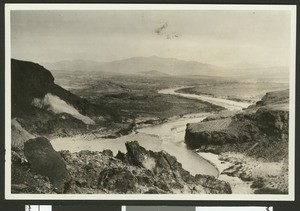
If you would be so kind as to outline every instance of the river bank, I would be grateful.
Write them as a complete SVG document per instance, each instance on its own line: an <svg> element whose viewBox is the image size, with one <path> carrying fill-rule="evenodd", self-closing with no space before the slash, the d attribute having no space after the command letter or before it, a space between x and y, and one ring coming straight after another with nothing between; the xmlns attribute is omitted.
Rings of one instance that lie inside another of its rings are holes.
<svg viewBox="0 0 300 211"><path fill-rule="evenodd" d="M186 87L175 87L177 88L172 88L161 90L157 93L164 94L166 94L179 96L191 99L195 99L211 103L211 104L219 106L224 107L229 110L241 110L244 108L246 108L252 104L248 102L239 101L241 102L220 98L210 96L206 95L190 94L177 92L180 90L184 89Z"/></svg>
<svg viewBox="0 0 300 211"><path fill-rule="evenodd" d="M289 192L288 187L289 182L288 178L289 170L288 154L289 138L288 128L289 124L288 96L288 90L267 93L260 101L241 112L227 117L220 117L209 118L201 122L187 125L185 140L187 144L209 160L215 163L220 168L224 170L220 174L237 177L250 184L250 188L257 194L286 194ZM232 187L234 193L236 188ZM227 179L223 177L225 181L229 181Z"/></svg>
<svg viewBox="0 0 300 211"><path fill-rule="evenodd" d="M204 159L193 151L188 149L184 143L185 127L188 122L198 122L202 120L206 117L207 113L191 115L193 114L182 117L175 117L162 124L148 126L137 129L129 135L126 135L115 138L98 138L93 134L78 135L69 137L60 137L51 139L51 143L56 151L67 150L71 152L78 152L82 150L96 151L100 152L109 148L115 156L120 151L126 153L125 142L137 140L141 146L149 150L158 152L163 150L176 157L178 161L182 164L183 168L189 171L192 175L201 174L209 175L217 177L218 171L214 165ZM191 163L198 163L199 165L195 166L191 165Z"/></svg>
<svg viewBox="0 0 300 211"><path fill-rule="evenodd" d="M231 186L232 192L234 194L253 194L255 190L251 187L253 183L253 181L244 181L239 177L236 174L235 176L231 175L232 176L225 174L224 173L225 170L230 168L234 165L232 163L222 160L219 155L207 152L201 152L197 151L197 153L205 159L206 159L213 163L219 171L219 177L218 177L220 180L228 182Z"/></svg>
<svg viewBox="0 0 300 211"><path fill-rule="evenodd" d="M260 160L258 160L240 153L234 153L230 152L218 154L215 154L207 152L201 152L197 150L198 154L204 158L212 162L219 169L220 173L219 179L228 182L231 186L233 194L237 193L242 194L251 194L255 193L259 194L268 193L286 194L288 191L288 163L285 159L279 162L267 162Z"/></svg>
<svg viewBox="0 0 300 211"><path fill-rule="evenodd" d="M163 122L151 122L155 124L141 124L130 134L112 139L108 138L97 138L93 135L82 135L71 137L52 139L51 142L55 150L63 150L67 148L72 152L78 152L81 150L102 151L106 149L111 149L115 156L118 152L118 151L125 152L126 150L124 146L127 141L137 140L139 144L149 150L158 151L164 150L172 155L176 156L177 160L182 164L183 168L189 171L193 175L200 174L211 175L217 178L222 170L209 159L205 159L200 155L189 149L184 142L185 130L187 124L200 122L204 119L211 115L211 113L198 113L196 114L189 114L180 117L176 116L168 119ZM249 184L246 184L237 177L233 177L227 180L231 182L231 185L235 187L239 186L240 188L234 189L235 193L253 193L249 190ZM228 104L228 101L224 102L220 100L218 105L237 110L241 110L241 104L235 102ZM158 93L170 95L175 94L182 95L184 94L176 93L176 90L183 88L181 87L172 89L162 90ZM201 100L198 96L193 96L194 99ZM193 163L197 163L199 165L190 165ZM183 97L188 97L184 95Z"/></svg>

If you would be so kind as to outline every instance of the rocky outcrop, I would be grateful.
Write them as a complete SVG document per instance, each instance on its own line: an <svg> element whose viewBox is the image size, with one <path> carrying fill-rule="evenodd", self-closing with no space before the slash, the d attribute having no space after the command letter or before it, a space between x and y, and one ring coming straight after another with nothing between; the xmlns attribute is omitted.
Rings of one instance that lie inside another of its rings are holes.
<svg viewBox="0 0 300 211"><path fill-rule="evenodd" d="M145 169L150 173L146 174L153 177L145 176L142 181L148 181L152 184L152 188L155 187L159 190L164 191L168 193L205 193L231 193L231 189L228 183L218 180L213 177L200 175L193 176L187 171L183 169L181 163L178 162L176 158L163 151L159 152L148 151L139 145L137 141L133 142L127 142L126 145L127 153L125 154L119 152L116 157L121 160L125 163Z"/></svg>
<svg viewBox="0 0 300 211"><path fill-rule="evenodd" d="M55 187L55 191L59 193L63 193L66 189L71 180L71 177L62 158L59 153L55 151L47 138L39 137L37 138L28 140L24 145L24 152L25 156L29 163L31 170L36 173L44 176L48 177L50 181L53 185Z"/></svg>
<svg viewBox="0 0 300 211"><path fill-rule="evenodd" d="M30 104L34 97L43 97L51 88L54 83L54 78L50 72L41 66L37 64L30 62L16 60L12 58L11 63L11 67L12 99L12 117L21 115L25 112L30 111Z"/></svg>
<svg viewBox="0 0 300 211"><path fill-rule="evenodd" d="M247 122L240 122L230 117L223 119L218 119L210 121L206 121L201 123L188 124L186 129L185 140L188 146L192 148L198 148L204 145L222 145L226 143L240 143L250 141L254 138L258 131L257 127L251 127L252 125ZM247 131L241 129L245 128Z"/></svg>
<svg viewBox="0 0 300 211"><path fill-rule="evenodd" d="M31 62L12 59L11 61L12 103L12 117L19 116L27 115L32 113L33 108L31 104L34 98L43 98L48 92L58 97L76 108L81 114L86 115L93 115L101 113L101 108L98 108L97 106L90 103L86 100L79 97L66 90L54 83L54 78L49 70L46 69L42 66L36 63Z"/></svg>
<svg viewBox="0 0 300 211"><path fill-rule="evenodd" d="M271 160L275 161L281 159L288 154L288 134L289 112L286 104L288 97L286 90L281 92L269 93L263 97L261 101L255 105L251 106L243 112L234 115L230 117L222 118L215 118L211 120L206 120L202 122L187 125L185 139L186 143L192 148L210 149L209 151L221 152L232 151L245 152L250 155L262 157L266 155L267 160Z"/></svg>
<svg viewBox="0 0 300 211"><path fill-rule="evenodd" d="M288 194L288 177L289 127L289 108L288 104L289 100L288 90L268 93L260 101L241 112L225 117L224 116L208 118L201 122L187 125L186 131L185 140L189 147L194 148L198 148L197 152L211 152L219 155L219 159L223 162L227 162L230 166L220 173L230 176L238 177L245 181L249 181L253 182L251 187L255 193L272 194L278 193L283 194Z"/></svg>
<svg viewBox="0 0 300 211"><path fill-rule="evenodd" d="M275 140L280 140L284 137L288 137L288 111L276 110L272 110L264 108L260 108L254 113L243 113L235 115L235 116L222 119L219 119L197 123L187 125L186 131L185 140L188 145L193 148L198 148L204 145L221 145L231 143L237 143L254 142L264 138L266 136Z"/></svg>
<svg viewBox="0 0 300 211"><path fill-rule="evenodd" d="M103 188L108 190L112 190L116 192L117 193L133 193L137 191L138 187L136 187L138 183L138 179L134 176L132 172L126 169L122 168L118 167L120 168L108 168L101 171L99 177L98 182L98 186L99 188Z"/></svg>
<svg viewBox="0 0 300 211"><path fill-rule="evenodd" d="M72 189L73 193L82 193L82 189L87 189L92 192L99 191L103 193L150 193L148 194L166 193L231 193L231 189L229 184L209 176L199 175L193 176L182 168L181 164L177 162L176 158L165 152L154 152L146 150L135 141L126 143L127 153L119 152L116 157L111 157L111 154L106 151L109 156L104 155L104 152L98 152L82 151L78 153L70 153L67 151L60 152L67 163L67 167L78 187Z"/></svg>
<svg viewBox="0 0 300 211"><path fill-rule="evenodd" d="M285 90L270 92L266 93L266 95L259 101L254 105L249 107L255 108L256 107L268 106L269 107L281 105L281 108L285 110L288 110L289 96L289 89Z"/></svg>
<svg viewBox="0 0 300 211"><path fill-rule="evenodd" d="M47 139L43 138L37 138L26 141L24 149L27 162L15 152L12 161L13 169L12 173L13 177L12 185L14 193L74 193L78 194L85 193L116 193L121 194L125 193L130 194L138 193L153 194L176 193L227 194L231 194L231 188L228 183L206 175L192 175L187 171L183 169L181 164L174 157L163 151L159 152L148 151L139 145L137 141L126 143L127 154L119 152L117 156L113 158L111 150L106 150L102 152L83 151L76 153L71 153L68 151L55 152Z"/></svg>
<svg viewBox="0 0 300 211"><path fill-rule="evenodd" d="M78 116L85 116L86 118L95 120L96 124L89 128L97 130L101 126L107 125L107 122L113 122L115 115L104 105L95 105L80 97L66 90L54 83L54 78L49 70L36 63L11 59L11 75L12 91L11 95L12 111L12 118L18 118L18 121L25 130L34 135L36 134L49 137L53 134L61 136L73 135L87 131L87 126L85 122L78 119ZM43 106L37 106L37 102L42 102L45 100L45 96L52 96L51 100L55 99L60 101L58 102L46 102L49 103L57 103L61 106L59 102L63 102L65 103L78 112L77 118L63 111L61 112L54 112L50 105L46 104Z"/></svg>

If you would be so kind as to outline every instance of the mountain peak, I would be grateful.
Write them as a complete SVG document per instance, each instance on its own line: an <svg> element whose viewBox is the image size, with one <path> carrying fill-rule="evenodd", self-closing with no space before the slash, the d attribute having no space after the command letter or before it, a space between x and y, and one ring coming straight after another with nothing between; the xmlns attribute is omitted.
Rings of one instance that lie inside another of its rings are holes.
<svg viewBox="0 0 300 211"><path fill-rule="evenodd" d="M156 75L207 75L218 75L217 69L214 65L205 64L195 61L186 61L173 58L166 58L160 57L156 55L153 55L149 57L133 57L126 59L119 60L108 62L96 63L98 62L77 62L73 61L60 63L61 62L45 65L48 69L52 70L75 71L101 71L119 74L143 74L146 72L150 72L147 74ZM153 70L158 71L153 73Z"/></svg>

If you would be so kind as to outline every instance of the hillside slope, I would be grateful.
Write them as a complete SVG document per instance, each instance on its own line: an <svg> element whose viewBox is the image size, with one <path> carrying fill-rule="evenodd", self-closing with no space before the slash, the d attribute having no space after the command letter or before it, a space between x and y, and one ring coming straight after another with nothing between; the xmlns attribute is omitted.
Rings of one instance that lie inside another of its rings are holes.
<svg viewBox="0 0 300 211"><path fill-rule="evenodd" d="M77 109L81 114L86 115L91 115L99 114L102 112L98 105L94 105L83 99L75 95L59 86L54 83L54 78L49 70L46 69L42 66L36 63L11 59L11 71L12 93L12 117L17 116L26 113L30 112L32 108L31 104L34 98L42 98L49 93L58 97L63 100L70 105Z"/></svg>
<svg viewBox="0 0 300 211"><path fill-rule="evenodd" d="M30 134L45 135L49 135L53 134L60 135L71 135L75 133L80 133L85 131L89 125L93 128L103 125L114 120L114 115L109 108L102 105L96 105L91 103L86 100L75 95L54 83L54 78L49 70L38 64L31 62L12 59L11 62L11 80L12 86L11 94L12 118L18 118L16 119Z"/></svg>

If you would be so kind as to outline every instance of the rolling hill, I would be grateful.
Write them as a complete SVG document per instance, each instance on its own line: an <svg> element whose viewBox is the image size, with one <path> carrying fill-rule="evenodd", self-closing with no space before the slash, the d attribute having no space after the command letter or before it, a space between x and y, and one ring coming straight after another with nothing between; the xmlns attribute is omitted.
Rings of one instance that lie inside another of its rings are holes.
<svg viewBox="0 0 300 211"><path fill-rule="evenodd" d="M188 61L171 58L164 58L156 56L149 57L136 57L108 62L99 62L91 60L67 60L51 63L42 63L43 66L53 72L60 72L64 71L68 72L85 71L90 71L102 73L119 74L142 74L150 76L156 75L157 76L163 76L166 74L172 76L196 76L231 77L245 81L270 81L287 82L289 79L289 68L282 66L283 67L273 66L269 67L253 64L248 64L243 66L223 67L196 61Z"/></svg>
<svg viewBox="0 0 300 211"><path fill-rule="evenodd" d="M43 66L52 71L64 70L65 71L100 71L116 73L123 74L132 74L149 73L153 76L153 70L156 70L155 76L159 72L164 74L173 75L218 75L220 69L215 66L194 61L185 61L172 58L165 58L154 56L149 57L134 57L126 59L108 62L100 62L85 60L68 60L52 63L42 63Z"/></svg>

